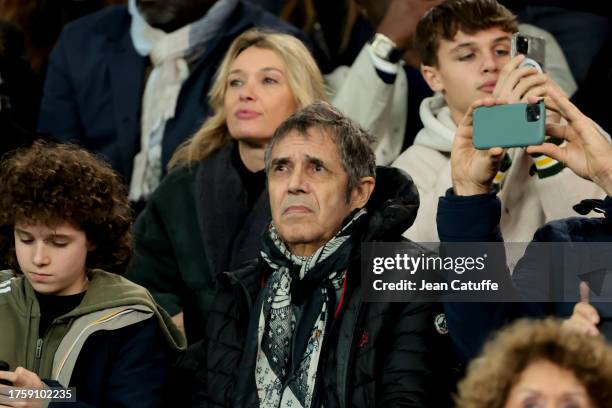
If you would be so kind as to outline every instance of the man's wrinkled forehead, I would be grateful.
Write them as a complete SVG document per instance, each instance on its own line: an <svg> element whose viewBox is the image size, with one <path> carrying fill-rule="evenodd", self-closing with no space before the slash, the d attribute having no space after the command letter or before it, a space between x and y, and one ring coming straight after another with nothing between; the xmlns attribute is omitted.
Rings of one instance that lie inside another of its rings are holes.
<svg viewBox="0 0 612 408"><path fill-rule="evenodd" d="M321 126L312 126L305 129L292 129L276 141L271 151L271 161L275 160L279 155L297 157L308 154L303 149L314 150L320 147L329 140L335 147L336 141L331 135L331 130ZM309 146L315 149L308 149Z"/></svg>

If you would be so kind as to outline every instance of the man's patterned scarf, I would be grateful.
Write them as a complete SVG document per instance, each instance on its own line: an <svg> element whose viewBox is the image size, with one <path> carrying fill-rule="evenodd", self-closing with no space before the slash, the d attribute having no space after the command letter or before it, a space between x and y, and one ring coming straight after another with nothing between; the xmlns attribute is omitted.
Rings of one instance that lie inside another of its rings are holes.
<svg viewBox="0 0 612 408"><path fill-rule="evenodd" d="M310 407L314 396L318 362L331 315L337 303L336 294L342 287L354 241L353 236L359 224L358 220L367 212L363 209L355 213L337 234L310 257L298 257L289 251L272 223L264 237L261 255L273 271L262 293L263 298L262 307L259 313L258 348L255 372L255 378L260 408L293 407L297 408ZM295 344L303 345L296 349Z"/></svg>

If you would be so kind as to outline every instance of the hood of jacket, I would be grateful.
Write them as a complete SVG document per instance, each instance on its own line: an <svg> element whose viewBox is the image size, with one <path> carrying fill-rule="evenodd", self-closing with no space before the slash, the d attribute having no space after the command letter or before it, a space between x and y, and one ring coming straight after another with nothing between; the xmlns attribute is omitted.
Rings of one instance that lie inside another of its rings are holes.
<svg viewBox="0 0 612 408"><path fill-rule="evenodd" d="M420 106L419 114L424 127L415 138L414 144L422 145L443 152L450 152L457 127L451 117L450 112L445 100L441 94L437 94L423 100Z"/></svg>
<svg viewBox="0 0 612 408"><path fill-rule="evenodd" d="M376 183L375 188L366 206L369 216L368 224L362 241L397 241L405 230L411 226L416 217L419 204L419 195L417 189L410 176L402 170L394 167L378 166L376 170Z"/></svg>

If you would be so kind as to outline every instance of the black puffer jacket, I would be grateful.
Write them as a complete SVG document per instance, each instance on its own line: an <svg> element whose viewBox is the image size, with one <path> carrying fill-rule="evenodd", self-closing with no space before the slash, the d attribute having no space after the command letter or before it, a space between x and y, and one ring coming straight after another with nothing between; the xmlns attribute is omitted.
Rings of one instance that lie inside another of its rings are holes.
<svg viewBox="0 0 612 408"><path fill-rule="evenodd" d="M450 343L446 336L436 333L434 321L440 309L437 304L411 303L368 303L361 300L360 248L355 248L347 275L345 298L322 352L319 368L318 406L331 407L443 407L449 405L449 389L451 368ZM211 407L258 407L256 391L243 386L253 381L244 381L250 375L240 368L255 366L252 362L256 357L243 355L250 317L258 293L270 271L266 263L256 260L234 272L222 274L219 280L219 291L207 323L207 337L192 347L178 365L176 389L186 398L181 402L184 406ZM376 190L368 204L368 226L363 241L400 241L402 232L413 222L418 206L418 194L409 177L397 169L378 168Z"/></svg>

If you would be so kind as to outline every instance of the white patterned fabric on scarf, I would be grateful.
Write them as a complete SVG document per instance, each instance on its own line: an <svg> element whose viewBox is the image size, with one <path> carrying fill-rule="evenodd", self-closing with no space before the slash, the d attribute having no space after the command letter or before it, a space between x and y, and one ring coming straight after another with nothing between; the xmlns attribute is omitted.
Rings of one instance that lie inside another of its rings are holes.
<svg viewBox="0 0 612 408"><path fill-rule="evenodd" d="M282 240L272 223L268 231L272 249L277 251L276 257L286 258L279 262L264 249L261 253L262 257L274 271L266 284L262 307L259 315L258 338L258 350L255 371L255 378L260 407L267 408L293 407L298 408L310 407L314 396L318 364L328 321L334 305L330 305L330 290L336 291L341 288L345 277L351 246L351 234L356 220L366 213L365 208L356 213L340 232L312 255L307 257L299 257L291 253ZM302 280L307 278L309 272L321 267L325 268L327 263L340 268L326 272L318 287L322 301L321 307L310 333L304 354L298 364L291 364L292 345L297 322L293 311L291 285L293 279ZM289 372L291 366L298 366L293 373Z"/></svg>
<svg viewBox="0 0 612 408"><path fill-rule="evenodd" d="M138 54L150 57L153 68L147 80L142 100L140 152L135 156L129 191L129 200L136 201L147 198L160 183L162 172L162 143L166 123L175 116L176 105L183 84L190 74L189 61L193 61L203 54L206 45L218 32L235 7L238 0L220 0L200 19L171 33L166 33L149 25L139 12L135 0L129 0L128 7L132 20L130 31L131 39Z"/></svg>

